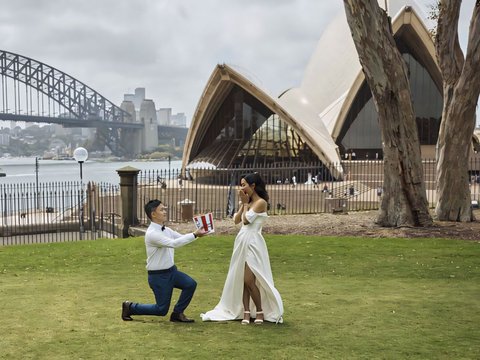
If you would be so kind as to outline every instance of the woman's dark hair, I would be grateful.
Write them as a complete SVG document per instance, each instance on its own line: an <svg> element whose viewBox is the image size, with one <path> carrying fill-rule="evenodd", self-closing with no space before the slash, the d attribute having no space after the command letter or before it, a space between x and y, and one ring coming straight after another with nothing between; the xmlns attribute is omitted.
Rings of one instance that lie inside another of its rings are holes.
<svg viewBox="0 0 480 360"><path fill-rule="evenodd" d="M261 177L256 171L255 173L251 173L246 175L242 175L241 179L242 178L250 185L255 184L255 192L268 203L269 199L269 196L267 190L266 192L266 187L265 183Z"/></svg>
<svg viewBox="0 0 480 360"><path fill-rule="evenodd" d="M146 205L145 203L144 209L147 216L150 220L152 220L151 215L154 210L161 204L161 201L160 201L156 199L154 200L150 200Z"/></svg>

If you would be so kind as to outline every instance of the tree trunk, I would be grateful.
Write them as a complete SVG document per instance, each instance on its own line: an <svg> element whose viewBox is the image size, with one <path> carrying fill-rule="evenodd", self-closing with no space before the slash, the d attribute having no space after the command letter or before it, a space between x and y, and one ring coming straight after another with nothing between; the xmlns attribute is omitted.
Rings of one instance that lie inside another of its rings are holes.
<svg viewBox="0 0 480 360"><path fill-rule="evenodd" d="M432 219L429 213L424 182L419 143L406 66L391 33L389 21L385 12L378 5L377 0L344 0L347 19L365 76L372 93L375 105L378 113L383 142L384 158L384 195L382 199L379 214L376 221L379 225L388 227L401 226L428 226L432 224Z"/></svg>
<svg viewBox="0 0 480 360"><path fill-rule="evenodd" d="M467 55L465 60L458 41L458 23L461 1L455 0L442 0L439 5L439 12L435 46L438 60L443 79L444 105L442 115L442 119L437 146L437 198L436 215L439 221L461 221L465 222L474 220L471 204L468 169L469 160L472 143L472 137L475 126L475 109L480 91L480 37L479 4L475 6L470 27Z"/></svg>

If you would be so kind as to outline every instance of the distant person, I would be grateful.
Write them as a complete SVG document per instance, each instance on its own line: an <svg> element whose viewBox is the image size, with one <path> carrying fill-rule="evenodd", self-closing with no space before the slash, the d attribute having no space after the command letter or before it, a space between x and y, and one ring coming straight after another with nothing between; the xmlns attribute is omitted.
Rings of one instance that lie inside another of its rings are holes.
<svg viewBox="0 0 480 360"><path fill-rule="evenodd" d="M165 180L158 175L157 178L157 186L159 183L162 189L166 189L167 188L167 184L166 184Z"/></svg>
<svg viewBox="0 0 480 360"><path fill-rule="evenodd" d="M328 185L326 184L324 184L322 191L322 192L327 193L329 192Z"/></svg>
<svg viewBox="0 0 480 360"><path fill-rule="evenodd" d="M351 196L355 195L355 190L353 184L351 184L349 188L349 195Z"/></svg>
<svg viewBox="0 0 480 360"><path fill-rule="evenodd" d="M383 190L381 186L380 186L378 187L377 188L377 196L380 197L382 196Z"/></svg>
<svg viewBox="0 0 480 360"><path fill-rule="evenodd" d="M260 325L265 321L279 323L283 322L283 303L280 295L274 284L267 247L264 239L261 233L263 224L268 219L267 210L269 197L263 180L257 172L242 177L238 194L242 204L234 217L235 224L243 224L236 238L228 272L220 300L213 310L201 315L203 321L220 321L241 319L241 325L250 325L251 317L255 317L254 324Z"/></svg>
<svg viewBox="0 0 480 360"><path fill-rule="evenodd" d="M121 318L125 321L132 321L132 315L147 315L164 316L168 313L174 288L181 289L181 293L170 317L171 322L194 322L194 320L186 317L184 313L194 294L197 285L196 281L186 274L178 270L174 263L174 249L188 244L194 241L197 237L201 237L207 234L203 227L192 233L182 235L164 225L167 219L166 207L158 200L151 200L145 206L145 212L151 222L145 234L145 242L147 258L146 263L148 274L148 283L155 296L156 304L145 304L126 301L122 302L122 311Z"/></svg>
<svg viewBox="0 0 480 360"><path fill-rule="evenodd" d="M296 181L296 177L294 174L292 177L292 187L296 187L297 183Z"/></svg>
<svg viewBox="0 0 480 360"><path fill-rule="evenodd" d="M181 190L182 190L183 186L183 180L181 176L182 175L178 175L177 181L178 185L178 189Z"/></svg>

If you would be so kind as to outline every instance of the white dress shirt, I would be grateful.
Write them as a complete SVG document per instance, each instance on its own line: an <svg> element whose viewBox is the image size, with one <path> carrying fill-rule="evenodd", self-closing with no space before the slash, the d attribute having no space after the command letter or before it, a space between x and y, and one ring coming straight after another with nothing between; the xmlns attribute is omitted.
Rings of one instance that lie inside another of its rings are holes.
<svg viewBox="0 0 480 360"><path fill-rule="evenodd" d="M162 231L162 225L152 222L147 229L145 236L145 240L147 259L146 270L164 270L174 266L174 249L185 245L194 241L196 238L193 233L182 235L166 226Z"/></svg>

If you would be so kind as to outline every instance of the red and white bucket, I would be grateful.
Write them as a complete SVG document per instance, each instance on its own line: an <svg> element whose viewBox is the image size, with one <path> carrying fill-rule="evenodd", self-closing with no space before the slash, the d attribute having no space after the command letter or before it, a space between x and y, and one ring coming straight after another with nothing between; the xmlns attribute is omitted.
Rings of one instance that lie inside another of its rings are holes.
<svg viewBox="0 0 480 360"><path fill-rule="evenodd" d="M206 231L210 233L214 232L214 226L213 217L212 213L208 213L206 214L198 215L193 217L193 220L197 229L202 228Z"/></svg>

